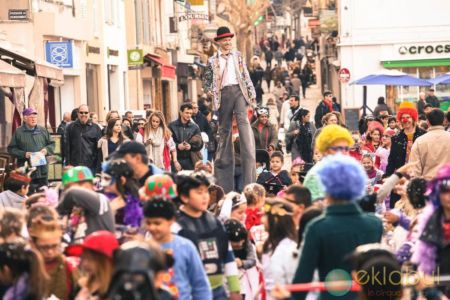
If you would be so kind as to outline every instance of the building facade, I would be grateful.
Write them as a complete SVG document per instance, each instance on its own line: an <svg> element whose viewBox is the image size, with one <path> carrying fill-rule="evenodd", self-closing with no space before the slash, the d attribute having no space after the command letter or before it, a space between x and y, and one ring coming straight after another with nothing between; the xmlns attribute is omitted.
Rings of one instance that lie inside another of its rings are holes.
<svg viewBox="0 0 450 300"><path fill-rule="evenodd" d="M375 1L341 0L339 4L339 17L340 21L339 36L339 55L341 67L349 70L351 74L351 81L387 69L395 69L426 80L450 71L450 23L448 19L450 8L450 2L435 0L430 0L425 3L415 0L406 2L385 0ZM367 95L369 107L374 108L378 97L384 95L392 106L403 100L417 101L419 92L427 88L411 87L387 88L383 86L368 86ZM357 85L341 84L341 91L344 107L360 107L362 102L363 87ZM436 94L440 99L445 101L450 95L450 86L438 85L436 89Z"/></svg>

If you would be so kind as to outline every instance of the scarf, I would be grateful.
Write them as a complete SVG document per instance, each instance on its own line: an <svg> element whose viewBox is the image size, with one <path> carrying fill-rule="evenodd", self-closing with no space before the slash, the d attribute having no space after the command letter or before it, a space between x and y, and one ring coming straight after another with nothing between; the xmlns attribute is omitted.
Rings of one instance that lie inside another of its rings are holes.
<svg viewBox="0 0 450 300"><path fill-rule="evenodd" d="M324 99L323 102L328 108L330 113L331 112L333 111L333 106L331 101L328 101Z"/></svg>

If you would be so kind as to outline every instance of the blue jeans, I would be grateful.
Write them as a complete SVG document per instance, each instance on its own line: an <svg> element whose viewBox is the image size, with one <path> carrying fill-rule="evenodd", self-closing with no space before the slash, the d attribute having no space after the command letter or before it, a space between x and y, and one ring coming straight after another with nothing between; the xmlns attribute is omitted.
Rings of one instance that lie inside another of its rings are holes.
<svg viewBox="0 0 450 300"><path fill-rule="evenodd" d="M213 300L227 300L229 299L223 286L220 286L220 287L213 289Z"/></svg>

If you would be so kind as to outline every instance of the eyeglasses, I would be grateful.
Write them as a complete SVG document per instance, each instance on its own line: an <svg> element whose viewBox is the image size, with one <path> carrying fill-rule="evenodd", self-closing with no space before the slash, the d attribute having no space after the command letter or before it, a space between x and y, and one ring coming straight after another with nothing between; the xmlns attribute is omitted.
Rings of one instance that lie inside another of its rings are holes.
<svg viewBox="0 0 450 300"><path fill-rule="evenodd" d="M145 126L145 123L140 123L137 125L141 126Z"/></svg>
<svg viewBox="0 0 450 300"><path fill-rule="evenodd" d="M81 112L80 110L79 114L83 115L87 115L90 113L88 112Z"/></svg>
<svg viewBox="0 0 450 300"><path fill-rule="evenodd" d="M330 149L337 152L349 152L350 148L351 147L345 146L347 147L339 146L336 146L328 148Z"/></svg>
<svg viewBox="0 0 450 300"><path fill-rule="evenodd" d="M389 135L383 135L383 138L391 138L391 136Z"/></svg>

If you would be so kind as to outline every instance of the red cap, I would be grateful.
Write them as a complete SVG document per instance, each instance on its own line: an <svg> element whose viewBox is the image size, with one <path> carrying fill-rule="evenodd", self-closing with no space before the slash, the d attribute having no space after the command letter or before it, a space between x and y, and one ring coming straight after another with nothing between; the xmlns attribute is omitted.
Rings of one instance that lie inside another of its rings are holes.
<svg viewBox="0 0 450 300"><path fill-rule="evenodd" d="M67 247L65 252L67 256L81 256L84 250L87 249L104 255L112 259L114 250L115 250L120 246L114 234L108 231L102 231L97 231L87 236L84 240L83 244L77 244L71 245Z"/></svg>

